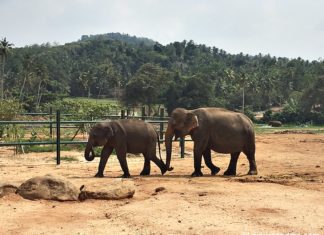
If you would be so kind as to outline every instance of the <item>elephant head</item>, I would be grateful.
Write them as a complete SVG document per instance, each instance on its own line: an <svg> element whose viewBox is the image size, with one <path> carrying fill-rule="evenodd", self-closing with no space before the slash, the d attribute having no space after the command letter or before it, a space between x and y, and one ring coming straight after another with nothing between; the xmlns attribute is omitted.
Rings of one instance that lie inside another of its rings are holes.
<svg viewBox="0 0 324 235"><path fill-rule="evenodd" d="M85 158L88 162L94 160L95 155L94 152L93 147L99 146L103 146L107 143L110 138L114 136L114 132L112 127L111 127L110 123L101 123L94 126L93 126L89 133L89 136L87 144L85 150ZM89 153L91 152L92 154Z"/></svg>
<svg viewBox="0 0 324 235"><path fill-rule="evenodd" d="M171 114L171 116L168 122L168 126L165 135L166 155L167 153L166 161L166 165L169 170L170 166L171 156L172 150L172 139L174 135L176 140L180 137L184 137L190 133L190 131L198 127L199 125L197 116L192 112L192 111L181 108L176 108L178 109L173 110Z"/></svg>

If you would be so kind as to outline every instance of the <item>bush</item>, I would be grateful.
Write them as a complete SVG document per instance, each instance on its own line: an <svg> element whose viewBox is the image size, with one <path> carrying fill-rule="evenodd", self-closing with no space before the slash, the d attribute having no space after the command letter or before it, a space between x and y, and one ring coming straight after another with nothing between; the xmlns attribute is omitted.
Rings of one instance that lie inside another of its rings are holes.
<svg viewBox="0 0 324 235"><path fill-rule="evenodd" d="M104 116L108 115L114 108L115 110L117 105L113 104L105 104L95 103L87 101L73 100L64 100L60 101L56 101L52 103L48 103L43 106L42 109L44 111L48 111L51 106L53 110L60 110L61 114L72 114L69 116L65 117L66 119L81 120L87 120L100 119L104 118Z"/></svg>
<svg viewBox="0 0 324 235"><path fill-rule="evenodd" d="M0 103L0 120L4 120L8 121L13 120L23 111L22 106L17 100L1 100Z"/></svg>
<svg viewBox="0 0 324 235"><path fill-rule="evenodd" d="M0 120L5 121L9 121L13 120L23 111L22 106L18 101L13 99L14 100L1 100L0 103ZM7 125L0 125L0 138L2 138L4 133L4 130L9 126Z"/></svg>
<svg viewBox="0 0 324 235"><path fill-rule="evenodd" d="M254 122L257 121L255 119L255 115L251 108L249 107L245 107L244 112L244 114L248 117Z"/></svg>
<svg viewBox="0 0 324 235"><path fill-rule="evenodd" d="M268 110L263 114L262 121L265 123L267 123L271 120L273 120L273 115L272 110Z"/></svg>

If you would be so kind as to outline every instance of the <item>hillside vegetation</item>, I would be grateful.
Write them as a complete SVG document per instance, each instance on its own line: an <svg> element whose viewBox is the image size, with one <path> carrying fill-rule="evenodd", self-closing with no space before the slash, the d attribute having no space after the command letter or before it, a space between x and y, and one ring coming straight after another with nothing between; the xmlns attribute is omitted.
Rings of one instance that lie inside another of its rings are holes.
<svg viewBox="0 0 324 235"><path fill-rule="evenodd" d="M157 104L163 104L169 112L176 107L182 107L191 109L203 106L211 106L224 107L234 110L242 110L248 114L252 111L267 110L274 106L285 106L283 113L274 117L271 112L267 112L267 119L275 118L287 122L302 122L313 121L319 123L324 123L324 61L309 61L298 58L294 59L278 58L268 55L247 55L242 53L234 55L218 48L199 45L191 41L174 42L166 45L162 45L147 38L142 38L116 33L110 33L102 35L84 35L79 41L60 45L43 44L5 50L1 47L2 69L1 77L4 81L4 99L13 98L20 101L28 111L37 111L43 104L67 97L112 98L117 99L127 106L147 105L150 109Z"/></svg>

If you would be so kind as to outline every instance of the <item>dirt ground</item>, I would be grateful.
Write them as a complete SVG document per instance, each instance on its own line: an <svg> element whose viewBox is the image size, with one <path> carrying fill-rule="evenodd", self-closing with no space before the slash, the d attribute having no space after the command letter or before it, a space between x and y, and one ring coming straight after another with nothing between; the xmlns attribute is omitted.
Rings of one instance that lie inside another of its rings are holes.
<svg viewBox="0 0 324 235"><path fill-rule="evenodd" d="M230 156L214 153L212 161L222 169L217 176L211 176L208 167L203 168L204 177L196 178L189 177L193 170L192 144L186 142L186 157L181 160L176 142L174 146L172 165L175 169L162 177L156 166L152 164L151 176L139 177L144 162L142 157L129 157L128 162L132 179L137 187L133 198L117 201L109 201L89 200L82 202L30 201L13 194L0 198L0 234L195 234L324 234L324 134L258 134L257 139L257 152L256 157L259 176L247 176L248 162L243 153L239 159L237 177L226 177L222 176L229 162ZM89 162L84 161L82 152L63 152L61 156L72 157L77 161L62 161L60 166L55 166L55 153L48 153L15 155L12 149L0 148L0 183L6 182L18 185L29 178L50 173L66 177L77 186L93 182L99 183L112 181L122 174L119 164L114 155L110 158L107 165L104 178L98 179L93 177L96 172L99 159ZM156 187L165 187L166 190L155 193Z"/></svg>

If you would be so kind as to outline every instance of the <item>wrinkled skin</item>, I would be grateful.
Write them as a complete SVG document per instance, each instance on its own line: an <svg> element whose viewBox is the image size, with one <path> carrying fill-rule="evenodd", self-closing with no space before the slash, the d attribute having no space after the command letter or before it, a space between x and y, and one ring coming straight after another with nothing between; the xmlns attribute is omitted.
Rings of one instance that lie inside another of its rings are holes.
<svg viewBox="0 0 324 235"><path fill-rule="evenodd" d="M167 168L170 168L172 145L172 139L175 135L175 139L189 135L190 135L194 143L194 171L191 176L202 176L201 167L202 155L204 158L205 163L210 170L212 175L214 175L218 173L220 169L211 162L211 150L221 153L227 153L231 154L231 159L228 168L223 175L236 175L236 168L239 155L242 151L247 156L249 163L249 170L248 174L253 175L257 175L257 168L255 160L255 137L253 125L250 119L243 114L222 109L216 108L201 108L193 110L188 110L180 108L176 108L171 114L165 136L166 154L167 152L166 164Z"/></svg>
<svg viewBox="0 0 324 235"><path fill-rule="evenodd" d="M156 145L158 141L158 137L157 133L152 125L139 120L119 120L97 124L91 129L85 151L85 156L86 160L91 161L94 159L93 147L100 146L104 146L101 153L98 171L95 177L104 177L104 170L108 159L114 149L115 149L119 162L124 173L122 177L126 178L130 177L129 171L126 159L126 153L143 154L145 159L143 169L141 175L150 175L150 161L153 161L160 169L162 174L166 173L167 168L162 160L156 157ZM91 151L93 155L89 155Z"/></svg>

